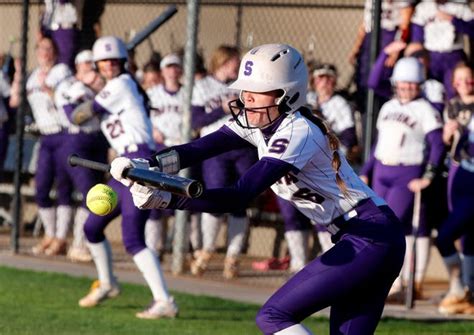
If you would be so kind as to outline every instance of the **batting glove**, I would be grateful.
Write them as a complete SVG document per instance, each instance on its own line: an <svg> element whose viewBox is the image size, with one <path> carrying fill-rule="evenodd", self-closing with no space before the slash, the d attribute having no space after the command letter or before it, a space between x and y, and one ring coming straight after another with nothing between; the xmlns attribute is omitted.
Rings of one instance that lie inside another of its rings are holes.
<svg viewBox="0 0 474 335"><path fill-rule="evenodd" d="M144 186L137 183L133 183L130 189L133 199L134 205L140 209L146 209L167 208L172 196L171 193L150 188L151 187Z"/></svg>
<svg viewBox="0 0 474 335"><path fill-rule="evenodd" d="M149 164L147 160L143 159L131 159L124 157L118 157L113 160L111 164L110 173L112 177L123 184L124 186L129 187L132 185L133 181L129 179L123 177L124 173L126 169L134 168L149 169Z"/></svg>

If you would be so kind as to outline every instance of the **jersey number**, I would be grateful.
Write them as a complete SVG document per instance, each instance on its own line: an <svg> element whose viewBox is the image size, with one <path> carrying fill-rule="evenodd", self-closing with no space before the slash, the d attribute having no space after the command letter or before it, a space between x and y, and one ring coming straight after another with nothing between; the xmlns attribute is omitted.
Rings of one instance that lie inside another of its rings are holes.
<svg viewBox="0 0 474 335"><path fill-rule="evenodd" d="M107 131L108 131L111 138L113 139L118 137L122 134L125 133L121 121L118 119L117 119L112 122L107 124L106 127Z"/></svg>

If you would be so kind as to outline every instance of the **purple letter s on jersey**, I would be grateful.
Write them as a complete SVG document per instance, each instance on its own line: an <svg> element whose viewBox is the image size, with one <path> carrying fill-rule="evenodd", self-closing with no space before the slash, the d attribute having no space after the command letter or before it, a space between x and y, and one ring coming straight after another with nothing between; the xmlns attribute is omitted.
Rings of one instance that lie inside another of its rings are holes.
<svg viewBox="0 0 474 335"><path fill-rule="evenodd" d="M252 72L252 67L254 63L251 61L247 61L244 68L245 68L244 72L243 72L245 76L250 76Z"/></svg>

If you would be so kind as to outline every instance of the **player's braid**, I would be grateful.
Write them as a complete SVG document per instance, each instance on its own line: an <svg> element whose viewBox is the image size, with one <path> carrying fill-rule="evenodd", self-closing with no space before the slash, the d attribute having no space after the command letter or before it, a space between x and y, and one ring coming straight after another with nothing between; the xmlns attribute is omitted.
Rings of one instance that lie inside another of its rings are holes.
<svg viewBox="0 0 474 335"><path fill-rule="evenodd" d="M300 108L300 113L318 126L325 136L327 137L329 145L333 155L332 162L331 164L336 176L336 182L339 188L345 196L348 196L348 191L347 186L341 177L339 171L341 164L341 159L339 151L340 142L335 134L332 130L322 119L315 115L308 109L305 107Z"/></svg>

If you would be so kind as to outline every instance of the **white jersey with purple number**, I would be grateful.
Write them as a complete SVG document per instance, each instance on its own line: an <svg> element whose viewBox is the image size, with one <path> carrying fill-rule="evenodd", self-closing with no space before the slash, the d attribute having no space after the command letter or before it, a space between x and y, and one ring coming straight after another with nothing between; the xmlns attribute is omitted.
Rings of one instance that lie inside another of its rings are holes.
<svg viewBox="0 0 474 335"><path fill-rule="evenodd" d="M397 29L401 22L401 10L411 5L414 1L406 1L402 0L392 1L382 0L381 15L381 28L389 31L393 31ZM372 30L372 6L373 0L366 0L364 10L364 26L366 33L370 33Z"/></svg>
<svg viewBox="0 0 474 335"><path fill-rule="evenodd" d="M424 27L424 45L427 50L438 52L449 52L455 50L459 50L463 49L463 38L462 34L456 33L455 28L451 21L441 20L436 17L437 11L442 11L451 15L464 21L469 21L473 19L473 13L470 8L469 5L455 2L448 2L444 4L437 4L435 0L429 1L425 0L417 5L413 16L411 20L413 23Z"/></svg>
<svg viewBox="0 0 474 335"><path fill-rule="evenodd" d="M107 82L106 86L98 93L94 100L98 104L105 110L101 119L101 128L111 147L120 155L126 152L140 144L148 144L149 149L154 149L155 147L152 137L152 127L151 122L144 104L144 100L139 91L136 83L127 72Z"/></svg>
<svg viewBox="0 0 474 335"><path fill-rule="evenodd" d="M54 95L54 101L58 111L62 112L68 121L66 111L63 109L69 106L77 106L84 102L93 100L95 96L95 92L76 78L72 76L66 79L59 84ZM100 121L98 117L95 117L84 124L80 126L74 125L69 122L68 129L69 133L78 133L81 131L88 133L100 131Z"/></svg>
<svg viewBox="0 0 474 335"><path fill-rule="evenodd" d="M27 89L28 101L30 106L37 126L41 134L52 134L57 133L68 126L68 122L64 115L56 109L51 92L54 92L59 84L64 80L73 75L65 64L57 64L49 71L44 82L47 88L46 90L41 84L39 79L40 73L39 69L34 70L32 74L29 77L27 83Z"/></svg>
<svg viewBox="0 0 474 335"><path fill-rule="evenodd" d="M342 133L345 129L351 128L355 126L351 107L347 101L343 97L339 95L333 95L329 100L321 104L320 107L322 111L323 116L325 120L334 132L338 135Z"/></svg>
<svg viewBox="0 0 474 335"><path fill-rule="evenodd" d="M425 142L425 135L436 129L442 128L442 121L438 111L435 110L427 100L421 98L410 102L406 104L401 104L397 99L393 99L384 104L381 109L377 121L378 139L374 155L376 159L387 165L419 165L424 162Z"/></svg>
<svg viewBox="0 0 474 335"><path fill-rule="evenodd" d="M213 110L221 106L224 101L227 101L238 96L238 92L234 90L229 89L226 84L223 83L211 76L206 76L206 77L196 82L193 91L193 106L204 106L207 113L209 113ZM217 130L228 121L232 117L226 115L220 119L202 128L200 132L200 136L204 136Z"/></svg>
<svg viewBox="0 0 474 335"><path fill-rule="evenodd" d="M174 93L167 92L164 85L158 85L151 88L147 91L151 104L152 109L150 115L153 127L159 130L164 135L164 145L169 146L182 144L182 138L181 133L183 113L184 93L184 89L179 89L179 91Z"/></svg>
<svg viewBox="0 0 474 335"><path fill-rule="evenodd" d="M378 206L386 203L365 185L349 165L340 151L341 165L339 173L347 187L349 196L345 196L337 185L335 172L332 166L333 153L328 146L328 140L316 124L304 117L298 111L285 118L267 144L260 129L244 129L235 122L230 122L226 125L237 134L258 148L258 153L260 160L265 157L283 161L296 167L299 171L298 173L291 173L270 187L280 197L291 202L304 214L314 222L327 225L331 223L334 219L350 211L361 199L372 198Z"/></svg>

